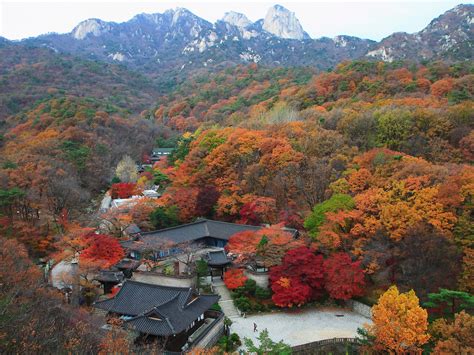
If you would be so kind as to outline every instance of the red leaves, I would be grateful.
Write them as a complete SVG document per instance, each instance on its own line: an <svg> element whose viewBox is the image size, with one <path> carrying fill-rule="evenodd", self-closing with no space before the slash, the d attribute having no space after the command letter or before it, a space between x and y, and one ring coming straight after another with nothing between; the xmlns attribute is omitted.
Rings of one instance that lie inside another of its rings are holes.
<svg viewBox="0 0 474 355"><path fill-rule="evenodd" d="M281 307L291 307L295 305L299 306L315 298L321 294L324 284L323 259L322 255L315 255L311 250L306 247L300 247L289 251L284 256L282 265L271 268L269 277L272 290L274 293L272 299L275 304ZM289 288L287 279L289 281Z"/></svg>
<svg viewBox="0 0 474 355"><path fill-rule="evenodd" d="M295 278L280 277L272 286L272 291L275 293L272 297L273 302L278 306L283 307L292 307L293 305L300 306L304 304L310 300L312 292L311 287L303 283L299 280Z"/></svg>
<svg viewBox="0 0 474 355"><path fill-rule="evenodd" d="M321 296L325 288L329 293L330 297L337 299L342 299L347 300L354 296L363 295L363 288L365 284L363 271L360 267L360 261L353 262L348 254L344 253L337 253L324 260L322 255L315 255L312 250L305 247L300 247L289 251L285 254L282 265L271 268L269 277L273 294L272 300L277 306L284 307L300 306Z"/></svg>
<svg viewBox="0 0 474 355"><path fill-rule="evenodd" d="M118 198L123 199L128 198L136 194L138 191L135 183L116 183L111 186L111 195L113 199L117 199Z"/></svg>
<svg viewBox="0 0 474 355"><path fill-rule="evenodd" d="M125 254L118 240L110 236L102 234L90 234L84 237L87 247L80 253L80 262L84 261L97 264L99 268L107 268L115 264L123 258Z"/></svg>
<svg viewBox="0 0 474 355"><path fill-rule="evenodd" d="M255 225L259 225L263 223L276 223L277 210L276 201L274 198L266 197L258 197L243 205L240 211L241 223Z"/></svg>
<svg viewBox="0 0 474 355"><path fill-rule="evenodd" d="M326 290L328 291L331 298L347 300L355 296L359 296L363 294L365 284L363 271L360 266L360 261L353 262L348 254L340 252L332 255L324 261L325 276L326 282Z"/></svg>
<svg viewBox="0 0 474 355"><path fill-rule="evenodd" d="M243 270L241 269L230 269L224 273L224 282L226 286L229 290L233 290L244 285L247 280L247 278L244 274Z"/></svg>

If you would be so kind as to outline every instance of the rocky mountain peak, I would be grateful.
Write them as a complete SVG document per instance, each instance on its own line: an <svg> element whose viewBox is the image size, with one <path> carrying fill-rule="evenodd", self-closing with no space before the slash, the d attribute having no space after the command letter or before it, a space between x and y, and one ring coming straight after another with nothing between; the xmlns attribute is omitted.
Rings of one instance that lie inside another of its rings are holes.
<svg viewBox="0 0 474 355"><path fill-rule="evenodd" d="M171 25L176 25L181 19L185 18L189 18L196 17L195 15L185 8L178 7L176 8L171 10L167 10L164 14L168 13L173 16L172 17Z"/></svg>
<svg viewBox="0 0 474 355"><path fill-rule="evenodd" d="M99 19L88 19L83 21L76 26L73 30L71 34L76 39L81 40L85 38L90 34L94 36L98 36L110 29L110 25L106 22Z"/></svg>
<svg viewBox="0 0 474 355"><path fill-rule="evenodd" d="M295 14L287 9L280 5L275 5L269 9L264 19L262 28L266 31L277 36L281 38L302 40L310 37L307 34L303 29L300 23Z"/></svg>
<svg viewBox="0 0 474 355"><path fill-rule="evenodd" d="M366 56L375 58L390 62L394 60L444 58L472 58L473 46L474 5L459 5L452 9L447 11L432 21L422 30L413 34L403 33L395 33L385 38L373 49L366 54Z"/></svg>
<svg viewBox="0 0 474 355"><path fill-rule="evenodd" d="M244 28L252 24L251 23L251 22L244 14L232 11L228 12L227 11L221 20L225 22L240 28Z"/></svg>

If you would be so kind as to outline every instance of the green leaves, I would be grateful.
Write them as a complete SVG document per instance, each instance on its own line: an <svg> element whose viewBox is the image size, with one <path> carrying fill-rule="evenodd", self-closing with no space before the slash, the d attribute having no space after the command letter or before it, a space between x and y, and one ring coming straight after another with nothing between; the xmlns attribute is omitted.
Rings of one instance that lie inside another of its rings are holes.
<svg viewBox="0 0 474 355"><path fill-rule="evenodd" d="M350 195L337 193L335 194L329 199L317 205L313 208L313 212L307 217L304 223L304 227L309 231L311 236L316 237L319 232L319 228L323 225L326 220L325 216L327 212L336 212L340 210L351 210L355 207L355 203L353 199Z"/></svg>
<svg viewBox="0 0 474 355"><path fill-rule="evenodd" d="M161 229L175 226L179 224L178 213L178 208L175 206L168 207L160 207L158 208L150 214L150 220L156 229Z"/></svg>
<svg viewBox="0 0 474 355"><path fill-rule="evenodd" d="M85 169L87 160L91 152L90 148L86 146L74 141L67 140L61 143L60 149L64 152L65 158L74 164L80 171Z"/></svg>

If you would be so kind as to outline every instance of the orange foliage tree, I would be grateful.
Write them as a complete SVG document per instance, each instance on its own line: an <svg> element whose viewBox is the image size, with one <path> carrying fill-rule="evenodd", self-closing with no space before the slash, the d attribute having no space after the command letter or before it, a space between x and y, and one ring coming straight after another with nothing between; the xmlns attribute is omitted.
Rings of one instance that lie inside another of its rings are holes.
<svg viewBox="0 0 474 355"><path fill-rule="evenodd" d="M282 229L282 225L275 225L270 227L261 229L256 231L245 231L237 233L231 236L225 248L229 252L237 255L236 262L242 264L250 264L254 266L258 264L261 266L270 267L279 264L284 254L289 250L305 244L303 240L294 238L292 234Z"/></svg>
<svg viewBox="0 0 474 355"><path fill-rule="evenodd" d="M376 305L372 306L372 315L373 325L367 326L370 335L374 336L374 349L377 351L391 351L397 353L416 352L420 352L423 345L427 343L430 337L427 332L428 326L428 319L427 311L419 306L419 300L413 290L406 293L399 293L397 286L391 286L379 299Z"/></svg>
<svg viewBox="0 0 474 355"><path fill-rule="evenodd" d="M228 269L224 274L224 282L226 286L229 290L233 290L239 287L240 287L244 286L245 282L246 280L247 282L247 278L244 274L244 271L241 269Z"/></svg>
<svg viewBox="0 0 474 355"><path fill-rule="evenodd" d="M463 310L454 316L454 320L450 321L443 318L438 319L430 325L430 332L435 344L433 351L437 354L468 354L474 352L474 339L472 335L474 332L474 316L471 315Z"/></svg>

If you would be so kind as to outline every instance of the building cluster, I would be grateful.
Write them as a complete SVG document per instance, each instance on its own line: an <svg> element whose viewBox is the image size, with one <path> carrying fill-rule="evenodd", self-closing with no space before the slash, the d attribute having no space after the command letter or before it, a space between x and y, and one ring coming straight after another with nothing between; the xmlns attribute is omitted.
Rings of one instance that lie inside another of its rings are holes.
<svg viewBox="0 0 474 355"><path fill-rule="evenodd" d="M93 306L110 317L121 318L124 328L133 332L137 343L158 342L167 351L180 352L196 347L212 347L225 330L222 312L215 306L220 297L212 293L212 287L208 292L198 291L197 283L196 261L204 261L211 279L222 277L224 272L232 263L232 255L227 255L224 248L230 237L237 233L247 231L257 231L264 227L230 223L206 219L199 219L192 223L150 232L142 232L135 230L129 234L129 239L121 242L127 257L110 269L101 271L95 279L103 285L104 298L96 302ZM109 296L118 288L114 296Z"/></svg>

